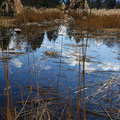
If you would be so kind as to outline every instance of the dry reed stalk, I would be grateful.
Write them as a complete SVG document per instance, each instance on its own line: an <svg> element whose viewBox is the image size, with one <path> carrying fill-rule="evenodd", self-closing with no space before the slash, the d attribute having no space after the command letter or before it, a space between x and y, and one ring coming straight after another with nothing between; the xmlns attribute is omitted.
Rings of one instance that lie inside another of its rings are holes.
<svg viewBox="0 0 120 120"><path fill-rule="evenodd" d="M37 77L36 66L35 60L34 51L32 51L33 59L34 68L35 78L37 91L37 95L38 107L40 109L38 109L40 113L39 113L41 117L41 111L40 105L39 94L39 85L37 81ZM41 118L41 119L42 119L43 118Z"/></svg>
<svg viewBox="0 0 120 120"><path fill-rule="evenodd" d="M79 79L81 79L80 74L81 74L80 70L81 66L80 62L81 58L80 59L81 52L79 47L79 74L78 87L78 95L77 108L77 120L79 119L79 115L80 103L80 99L82 86L82 80Z"/></svg>
<svg viewBox="0 0 120 120"><path fill-rule="evenodd" d="M103 107L102 107L104 111L105 111L108 116L110 120L112 120L112 119L108 111Z"/></svg>
<svg viewBox="0 0 120 120"><path fill-rule="evenodd" d="M15 115L15 119L17 117L17 113L16 108L15 106L15 113L14 111Z"/></svg>
<svg viewBox="0 0 120 120"><path fill-rule="evenodd" d="M32 96L32 87L31 74L30 66L29 55L29 43L27 41L27 45L28 55L28 61L29 73L29 77L30 87L31 99L31 120L32 120L32 114L33 110L32 112L33 107Z"/></svg>
<svg viewBox="0 0 120 120"><path fill-rule="evenodd" d="M79 47L79 69L78 76L79 74L78 87L78 95L77 108L77 118L75 119L79 120L79 113L80 107L81 97L80 99L81 95L82 87L82 83L81 70L80 72L81 66L81 62L80 64L81 58L81 49ZM81 27L80 25L81 29L81 33L82 35L83 27L83 21L82 17L83 19L83 14L81 14ZM80 11L78 12L82 12L84 11ZM83 39L83 38L82 37L82 39Z"/></svg>
<svg viewBox="0 0 120 120"><path fill-rule="evenodd" d="M60 57L60 61L59 64L60 62L59 66L59 70L57 83L57 88L56 93L58 91L59 83L61 72L62 61L62 57L63 45L63 32L62 34L61 47L61 52L59 53L61 53Z"/></svg>
<svg viewBox="0 0 120 120"><path fill-rule="evenodd" d="M85 52L84 49L84 40L82 38L82 79L83 89L85 89L85 57L84 52ZM83 92L83 120L85 120L85 90Z"/></svg>
<svg viewBox="0 0 120 120"><path fill-rule="evenodd" d="M58 91L59 83L61 72L62 59L62 55L63 43L63 32L62 34L61 47L61 53L60 60L59 64L60 62L59 67L59 71L58 76L57 83L56 94ZM52 116L52 120L54 117L55 104L54 105ZM61 29L61 28L60 27L60 29ZM55 102L56 102L56 101L55 100Z"/></svg>
<svg viewBox="0 0 120 120"><path fill-rule="evenodd" d="M88 17L87 30L87 35L86 44L85 45L86 45L84 49L84 44L83 42L83 46L84 50L82 51L83 59L83 70L82 74L83 82L83 90L84 88L83 93L83 120L87 119L85 117L85 67L86 55L88 43L88 38L90 26L90 25L91 11L90 9L90 13Z"/></svg>
<svg viewBox="0 0 120 120"><path fill-rule="evenodd" d="M64 109L63 110L60 117L59 120L61 120L61 118L67 106L67 105L65 105ZM66 103L65 103L66 104Z"/></svg>
<svg viewBox="0 0 120 120"><path fill-rule="evenodd" d="M26 112L24 106L23 94L22 93L21 82L20 84L20 92L22 104L22 106L24 109L23 108L24 114L24 120L26 120L26 113L25 115Z"/></svg>
<svg viewBox="0 0 120 120"><path fill-rule="evenodd" d="M2 107L0 111L0 116L5 120L6 120L6 118L3 112L3 111Z"/></svg>
<svg viewBox="0 0 120 120"><path fill-rule="evenodd" d="M25 102L23 107L18 114L15 115L15 120L17 120L20 115L24 109L26 105L31 94L31 92L30 92ZM16 109L14 110L16 111ZM15 112L15 113L16 113L17 112Z"/></svg>
<svg viewBox="0 0 120 120"><path fill-rule="evenodd" d="M22 14L23 18L24 26L25 31L25 35L27 42L27 49L28 57L28 61L29 73L29 77L30 87L31 101L31 120L33 119L32 116L33 103L32 100L32 87L31 74L30 66L29 55L29 40L28 40L26 26L25 15L24 10Z"/></svg>
<svg viewBox="0 0 120 120"><path fill-rule="evenodd" d="M84 42L82 41L83 42L83 49L82 49L82 60L83 60L83 62L82 65L84 66L82 67L82 80L83 80L83 88L84 90L83 90L83 120L87 119L85 118L85 61L86 61L87 44L88 44L88 34L89 34L89 29L88 29L88 33L87 33L86 45L84 49ZM89 25L88 25L89 26ZM89 28L89 27L88 28Z"/></svg>
<svg viewBox="0 0 120 120"><path fill-rule="evenodd" d="M11 104L11 111L10 109L12 118L14 118L14 114L13 110L14 112L13 107L13 102L12 93L10 92Z"/></svg>
<svg viewBox="0 0 120 120"><path fill-rule="evenodd" d="M40 100L39 95L39 85L37 81L37 77L36 66L35 62L34 51L33 52L33 58L34 68L35 78L37 91L37 94L38 106L40 114L41 117L41 112L40 103L39 98ZM42 119L41 118L41 120L42 120Z"/></svg>
<svg viewBox="0 0 120 120"><path fill-rule="evenodd" d="M71 88L69 88L69 109L68 116L68 120L71 120Z"/></svg>
<svg viewBox="0 0 120 120"><path fill-rule="evenodd" d="M43 9L29 8L24 8L23 12L24 12L25 17L23 18L22 14L24 13L22 13L17 16L16 16L15 20L16 20L18 24L23 23L23 20L25 20L25 22L42 22L46 20L47 21L58 19L61 19L63 15L63 13L57 9L45 9L41 10Z"/></svg>
<svg viewBox="0 0 120 120"><path fill-rule="evenodd" d="M69 109L67 106L66 115L66 120L68 119Z"/></svg>
<svg viewBox="0 0 120 120"><path fill-rule="evenodd" d="M79 111L80 107L79 109L80 105L80 97L82 90L82 86L83 88L83 120L85 120L85 115L86 117L85 112L85 64L86 56L87 48L88 36L90 27L90 23L89 25L90 21L91 11L90 9L90 15L88 16L89 22L88 21L87 22L87 26L88 24L87 29L87 38L85 42L86 42L84 45L84 40L82 37L82 73L80 73L80 50L79 53L79 75L78 90L78 97L77 112L77 120L79 119ZM80 17L82 17L81 20L81 31L82 33L82 29L83 21L82 23L83 16ZM82 74L81 81L80 83L80 74Z"/></svg>
<svg viewBox="0 0 120 120"><path fill-rule="evenodd" d="M7 108L6 113L7 120L11 120L12 118L10 111L10 103L9 92L9 44L8 47L6 50L6 56L8 59L5 60L5 57L3 51L3 43L1 44L2 46L1 45L2 50L2 54L4 65L5 72L6 82L6 90L7 102L7 106L6 110ZM8 23L8 22L7 21L7 23ZM10 36L9 37L10 39ZM9 40L9 39L8 38L8 40Z"/></svg>

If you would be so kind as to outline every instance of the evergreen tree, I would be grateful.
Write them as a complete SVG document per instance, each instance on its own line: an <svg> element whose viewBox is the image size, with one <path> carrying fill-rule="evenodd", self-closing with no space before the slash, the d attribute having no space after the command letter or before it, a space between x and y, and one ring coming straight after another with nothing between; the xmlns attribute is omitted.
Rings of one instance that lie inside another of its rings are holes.
<svg viewBox="0 0 120 120"><path fill-rule="evenodd" d="M31 6L39 8L42 7L48 7L46 8L51 7L55 7L59 4L59 0L21 0L22 4L26 6Z"/></svg>
<svg viewBox="0 0 120 120"><path fill-rule="evenodd" d="M116 0L106 0L107 8L110 9L114 8L116 5Z"/></svg>
<svg viewBox="0 0 120 120"><path fill-rule="evenodd" d="M101 0L96 0L95 5L97 9L101 8Z"/></svg>

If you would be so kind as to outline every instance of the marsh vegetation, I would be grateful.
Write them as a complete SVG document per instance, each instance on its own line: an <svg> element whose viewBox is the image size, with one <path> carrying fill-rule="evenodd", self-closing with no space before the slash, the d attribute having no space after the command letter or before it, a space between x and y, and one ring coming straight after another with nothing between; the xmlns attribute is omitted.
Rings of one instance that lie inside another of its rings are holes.
<svg viewBox="0 0 120 120"><path fill-rule="evenodd" d="M0 17L0 83L0 119L15 120L55 120L86 120L84 119L93 120L93 119L100 120L102 119L107 120L120 120L120 9L115 9L107 10L103 9L99 10L93 9L88 9L87 14L85 10L80 9L74 10L70 9L66 10L54 8L44 9L46 8L24 7L23 11L19 14L12 17ZM19 34L15 32L14 28L20 28L21 32Z"/></svg>

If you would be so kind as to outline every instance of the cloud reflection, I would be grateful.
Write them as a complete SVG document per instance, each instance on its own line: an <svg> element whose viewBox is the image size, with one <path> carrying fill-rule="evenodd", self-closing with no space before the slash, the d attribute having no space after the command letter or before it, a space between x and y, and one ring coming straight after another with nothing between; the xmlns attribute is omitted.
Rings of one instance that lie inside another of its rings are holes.
<svg viewBox="0 0 120 120"><path fill-rule="evenodd" d="M15 58L11 61L13 63L15 67L20 68L21 68L23 64L19 59Z"/></svg>
<svg viewBox="0 0 120 120"><path fill-rule="evenodd" d="M120 69L120 65L117 63L104 62L104 63L98 65L98 67L104 70L115 70L115 71Z"/></svg>
<svg viewBox="0 0 120 120"><path fill-rule="evenodd" d="M102 70L106 71L111 70L116 71L120 69L120 65L119 64L112 61L111 60L111 59L108 54L112 52L110 50L105 43L105 45L104 46L103 41L97 41L93 39L94 43L93 41L92 43L90 39L90 44L88 48L89 50L87 51L87 55L90 55L88 56L87 57L85 63L85 68L86 72L93 72L97 70ZM66 27L64 26L62 26L58 33L58 35L64 35L62 36L58 36L57 40L56 41L53 47L53 43L52 43L46 39L44 41L42 45L43 48L44 46L44 49L51 50L49 49L54 49L59 54L61 51L61 47L62 39L64 40L63 43L62 56L62 60L72 67L79 65L79 49L76 45L76 47L73 47L74 44L76 44L76 42L71 40L70 38L66 37L67 33L66 31ZM97 52L95 53L94 53L96 57L96 60L94 60L91 58L88 57L91 56L95 50ZM114 58L116 57L113 53L112 56ZM81 67L82 65L82 59L81 61ZM105 53L103 52L106 51ZM69 46L68 44L69 42ZM82 67L81 68L82 70Z"/></svg>

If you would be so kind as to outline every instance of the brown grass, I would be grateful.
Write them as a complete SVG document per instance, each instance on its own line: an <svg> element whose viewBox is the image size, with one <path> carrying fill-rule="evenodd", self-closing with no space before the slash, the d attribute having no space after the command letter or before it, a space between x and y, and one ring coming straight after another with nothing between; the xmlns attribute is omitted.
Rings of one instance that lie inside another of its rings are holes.
<svg viewBox="0 0 120 120"><path fill-rule="evenodd" d="M93 29L109 28L120 28L120 10L115 10L116 9L112 10L91 10L91 16L90 14L90 10L87 17L83 17L83 14L82 15L83 12L79 10L80 11L75 12L77 11L73 12L75 11L69 12L69 13L75 20L77 23L81 23L82 19L83 18L85 18L84 19L87 23L90 22L90 28ZM86 26L85 24L84 27Z"/></svg>
<svg viewBox="0 0 120 120"><path fill-rule="evenodd" d="M29 8L24 8L23 12L15 17L16 20L15 21L20 24L21 22L22 24L24 19L25 21L26 22L40 22L49 21L57 19L61 19L63 15L63 14L60 10L56 9L43 9Z"/></svg>
<svg viewBox="0 0 120 120"><path fill-rule="evenodd" d="M2 17L2 19L0 21L0 26L11 27L11 26L13 27L17 25L20 26L18 25L25 23L23 22L28 23L34 23L32 22L42 23L46 21L50 22L51 21L58 19L62 19L64 18L64 14L63 11L61 11L57 9L53 8L55 9L51 8L47 9L40 8L42 9L38 9L30 7L25 7L22 12L23 13L17 14L19 15L12 17L14 18L6 17Z"/></svg>

